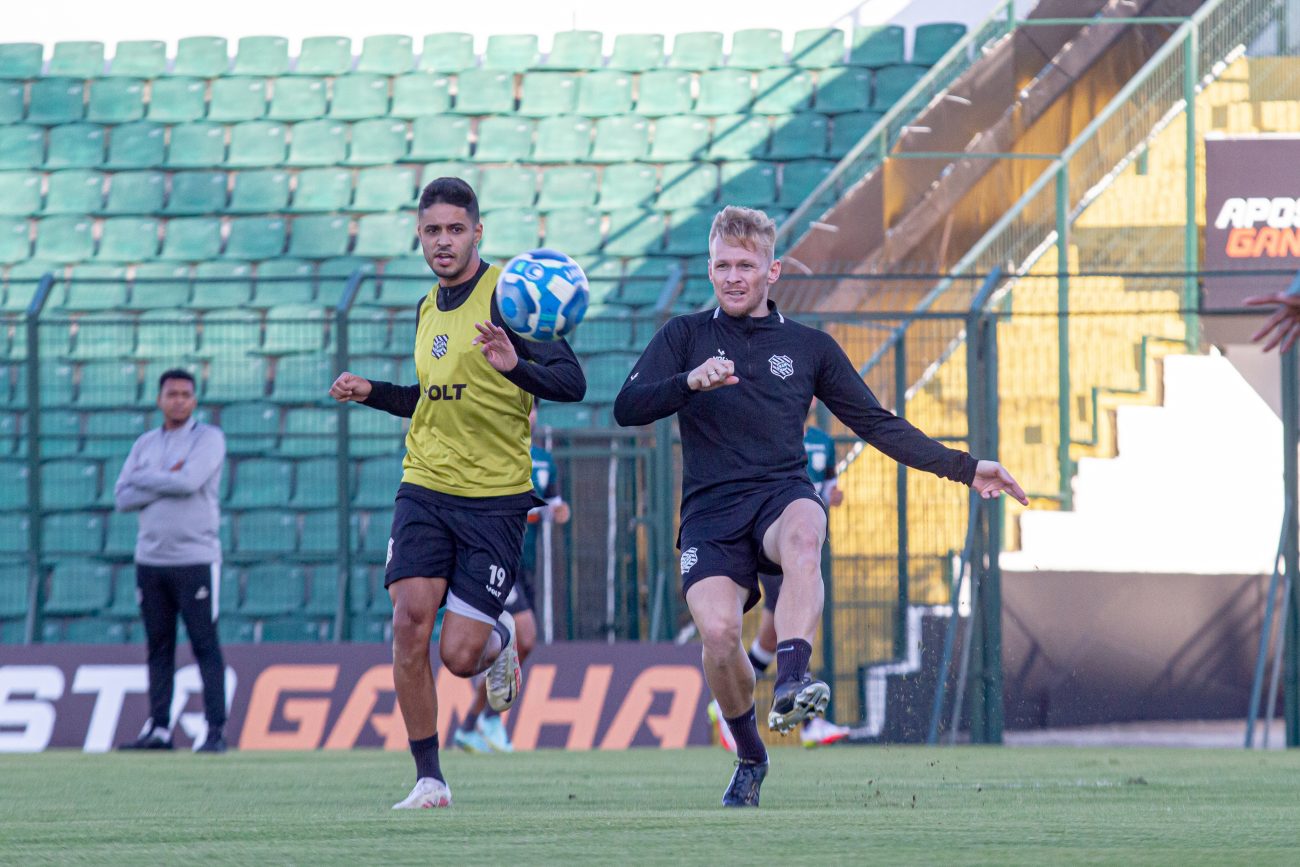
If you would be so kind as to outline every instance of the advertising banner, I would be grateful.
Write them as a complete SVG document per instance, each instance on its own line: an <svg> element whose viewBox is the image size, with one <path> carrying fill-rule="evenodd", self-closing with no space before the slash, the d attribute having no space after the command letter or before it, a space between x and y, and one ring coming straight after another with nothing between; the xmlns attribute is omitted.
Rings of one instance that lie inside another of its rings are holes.
<svg viewBox="0 0 1300 867"><path fill-rule="evenodd" d="M516 749L618 750L633 747L676 748L710 743L704 708L707 700L699 647L664 644L575 642L538 646L525 665L521 697L504 718ZM357 748L408 749L406 734L393 689L390 647L376 644L259 644L226 646L227 742L241 750L339 750ZM135 737L148 715L144 647L127 645L0 646L0 752L38 752L52 747L102 752ZM188 748L205 733L199 674L186 650L178 654L172 717L176 745ZM475 697L471 682L442 672L432 652L438 699L438 730L445 739L465 715Z"/></svg>

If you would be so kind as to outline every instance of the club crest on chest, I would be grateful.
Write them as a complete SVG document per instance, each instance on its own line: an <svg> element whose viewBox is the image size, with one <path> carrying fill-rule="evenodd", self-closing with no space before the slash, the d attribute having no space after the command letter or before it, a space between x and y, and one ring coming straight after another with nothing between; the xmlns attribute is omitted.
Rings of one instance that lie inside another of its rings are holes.
<svg viewBox="0 0 1300 867"><path fill-rule="evenodd" d="M449 335L445 334L436 335L433 341L431 353L434 358L439 359L446 355L448 348Z"/></svg>

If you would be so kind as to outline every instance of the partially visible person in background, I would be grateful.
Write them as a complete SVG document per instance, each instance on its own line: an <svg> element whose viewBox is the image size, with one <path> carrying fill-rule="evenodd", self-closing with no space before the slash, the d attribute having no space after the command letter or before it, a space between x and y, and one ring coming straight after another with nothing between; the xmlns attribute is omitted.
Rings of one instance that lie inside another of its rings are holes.
<svg viewBox="0 0 1300 867"><path fill-rule="evenodd" d="M1277 308L1266 322L1252 337L1253 342L1267 341L1262 349L1266 352L1278 347L1280 352L1287 352L1300 336L1300 293L1294 295L1287 290L1263 295L1253 296L1245 300L1246 306L1273 306Z"/></svg>

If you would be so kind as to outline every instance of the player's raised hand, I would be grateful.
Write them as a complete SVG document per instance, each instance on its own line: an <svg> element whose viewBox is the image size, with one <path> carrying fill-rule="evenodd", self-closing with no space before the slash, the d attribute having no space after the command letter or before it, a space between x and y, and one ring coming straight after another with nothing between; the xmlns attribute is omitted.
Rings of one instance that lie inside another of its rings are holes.
<svg viewBox="0 0 1300 867"><path fill-rule="evenodd" d="M1255 296L1245 299L1246 306L1269 306L1278 305L1278 309L1252 337L1252 341L1266 340L1263 351L1269 351L1280 346L1280 352L1287 352L1300 337L1300 296L1288 294L1284 292L1276 292L1265 295Z"/></svg>
<svg viewBox="0 0 1300 867"><path fill-rule="evenodd" d="M971 486L975 490L985 499L995 499L1005 491L1023 505L1028 505L1028 500L1023 490L1013 477L997 461L981 460L977 464L976 474Z"/></svg>
<svg viewBox="0 0 1300 867"><path fill-rule="evenodd" d="M734 374L734 364L731 360L715 357L709 359L688 374L688 386L695 391L711 391L721 387L738 384L739 380Z"/></svg>
<svg viewBox="0 0 1300 867"><path fill-rule="evenodd" d="M329 390L329 395L339 402L354 401L364 401L371 394L372 386L369 380L348 372L344 372L338 376Z"/></svg>
<svg viewBox="0 0 1300 867"><path fill-rule="evenodd" d="M489 321L474 324L480 335L472 340L473 344L480 346L484 357L493 368L502 373L511 371L518 363L518 355L505 330Z"/></svg>

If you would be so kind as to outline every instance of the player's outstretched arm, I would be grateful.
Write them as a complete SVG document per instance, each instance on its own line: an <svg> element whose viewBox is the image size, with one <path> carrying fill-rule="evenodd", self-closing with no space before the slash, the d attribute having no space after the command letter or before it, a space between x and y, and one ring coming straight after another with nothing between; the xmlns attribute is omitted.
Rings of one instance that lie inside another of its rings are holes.
<svg viewBox="0 0 1300 867"><path fill-rule="evenodd" d="M1022 488L1006 469L997 462L988 460L979 460L971 486L983 499L997 499L1004 491L1023 505L1028 505L1028 499Z"/></svg>
<svg viewBox="0 0 1300 867"><path fill-rule="evenodd" d="M1289 351L1300 337L1300 295L1291 295L1284 292L1275 292L1270 294L1250 297L1245 300L1247 306L1278 306L1265 324L1251 337L1254 342L1266 341L1263 348L1266 352L1279 347L1281 352Z"/></svg>
<svg viewBox="0 0 1300 867"><path fill-rule="evenodd" d="M627 427L648 424L669 416L685 405L697 390L689 382L690 375L700 370L688 368L690 335L686 316L669 320L653 337L622 386L614 404L614 417L617 424Z"/></svg>
<svg viewBox="0 0 1300 867"><path fill-rule="evenodd" d="M587 385L584 373L571 347L562 339L546 342L526 340L505 327L493 298L490 322L475 323L480 335L474 342L479 345L490 365L520 389L544 400L556 402L578 402L584 398ZM510 362L510 355L516 358Z"/></svg>
<svg viewBox="0 0 1300 867"><path fill-rule="evenodd" d="M339 402L357 402L369 407L381 410L398 417L411 418L418 403L421 389L419 385L401 386L381 381L372 381L349 372L339 374L329 390L329 395Z"/></svg>
<svg viewBox="0 0 1300 867"><path fill-rule="evenodd" d="M349 372L343 372L336 379L329 390L329 395L337 401L342 402L352 401L363 402L369 397L372 391L372 385L369 380Z"/></svg>

